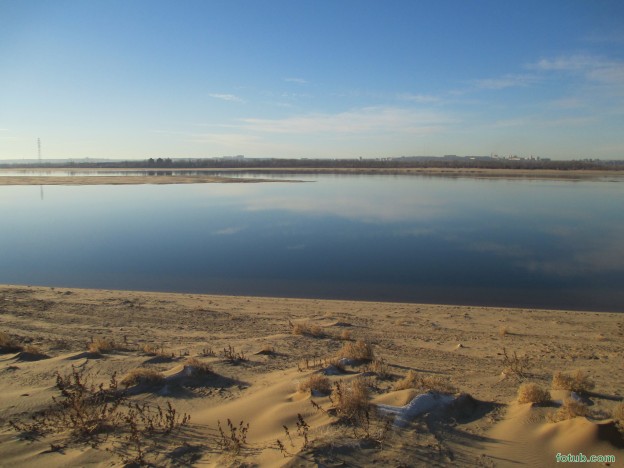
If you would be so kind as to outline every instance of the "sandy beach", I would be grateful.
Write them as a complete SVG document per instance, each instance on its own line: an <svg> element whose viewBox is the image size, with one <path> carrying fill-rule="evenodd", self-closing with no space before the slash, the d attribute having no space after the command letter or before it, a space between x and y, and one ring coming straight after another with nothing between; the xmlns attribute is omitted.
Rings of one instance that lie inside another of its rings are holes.
<svg viewBox="0 0 624 468"><path fill-rule="evenodd" d="M57 176L53 175L47 176L3 176L0 170L0 186L19 185L128 185L155 184L155 185L174 184L220 183L250 183L273 182L294 182L278 179L244 178L216 176L208 174L203 174L190 176L146 175L102 176L77 175L75 176Z"/></svg>
<svg viewBox="0 0 624 468"><path fill-rule="evenodd" d="M621 314L392 303L357 302L52 288L0 285L0 465L13 467L128 466L135 464L163 466L559 466L557 456L608 456L597 466L624 466L623 411L622 402L624 321Z"/></svg>

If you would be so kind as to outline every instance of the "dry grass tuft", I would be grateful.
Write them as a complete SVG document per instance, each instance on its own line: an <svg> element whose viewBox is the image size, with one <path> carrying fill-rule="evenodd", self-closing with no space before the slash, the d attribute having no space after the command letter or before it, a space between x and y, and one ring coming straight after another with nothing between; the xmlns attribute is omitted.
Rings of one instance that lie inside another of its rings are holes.
<svg viewBox="0 0 624 468"><path fill-rule="evenodd" d="M330 397L333 404L333 407L339 417L351 420L358 418L359 415L368 410L369 404L369 394L368 389L364 381L358 378L345 382L336 382L333 389Z"/></svg>
<svg viewBox="0 0 624 468"><path fill-rule="evenodd" d="M437 376L424 376L421 380L421 385L424 390L432 391L440 393L451 394L457 393L457 388L451 384L449 380L445 378Z"/></svg>
<svg viewBox="0 0 624 468"><path fill-rule="evenodd" d="M566 390L581 393L585 393L592 390L595 386L595 383L584 372L580 370L571 375L560 372L556 372L553 376L552 385L552 390Z"/></svg>
<svg viewBox="0 0 624 468"><path fill-rule="evenodd" d="M367 366L366 371L374 373L380 379L384 380L390 378L391 375L388 369L388 365L386 363L383 358L376 358Z"/></svg>
<svg viewBox="0 0 624 468"><path fill-rule="evenodd" d="M612 411L612 418L618 421L623 424L624 424L624 402L621 402L617 405L616 405Z"/></svg>
<svg viewBox="0 0 624 468"><path fill-rule="evenodd" d="M520 386L518 390L517 399L518 403L529 403L544 404L550 402L550 392L544 389L538 385L534 383L525 383Z"/></svg>
<svg viewBox="0 0 624 468"><path fill-rule="evenodd" d="M310 321L295 323L289 321L293 335L308 336L317 338L325 336L323 329L319 325L308 322Z"/></svg>
<svg viewBox="0 0 624 468"><path fill-rule="evenodd" d="M509 334L509 329L507 326L501 325L499 328L498 332L499 336L503 338Z"/></svg>
<svg viewBox="0 0 624 468"><path fill-rule="evenodd" d="M152 356L156 356L169 357L170 355L171 354L165 352L164 347L161 345L160 347L150 344L147 344L143 345L142 350L146 355Z"/></svg>
<svg viewBox="0 0 624 468"><path fill-rule="evenodd" d="M266 344L261 348L262 349L255 354L266 355L272 355L276 353L275 347L269 344Z"/></svg>
<svg viewBox="0 0 624 468"><path fill-rule="evenodd" d="M344 341L350 341L351 339L351 331L349 330L343 330L340 336L340 339Z"/></svg>
<svg viewBox="0 0 624 468"><path fill-rule="evenodd" d="M206 375L212 373L212 367L207 363L199 361L198 359L193 357L188 359L185 364L185 367L191 368L191 372L193 376L197 376Z"/></svg>
<svg viewBox="0 0 624 468"><path fill-rule="evenodd" d="M89 343L87 348L90 353L96 353L100 354L112 352L112 351L121 349L121 347L117 345L114 341L104 338L96 338L90 343Z"/></svg>
<svg viewBox="0 0 624 468"><path fill-rule="evenodd" d="M306 380L299 382L298 387L298 391L305 393L310 392L316 392L327 395L331 393L332 389L330 381L327 377L321 374L315 374L310 375Z"/></svg>
<svg viewBox="0 0 624 468"><path fill-rule="evenodd" d="M160 383L164 380L164 376L159 372L152 369L146 368L136 368L131 371L121 380L121 384L127 387L138 385L140 384L153 385Z"/></svg>
<svg viewBox="0 0 624 468"><path fill-rule="evenodd" d="M362 340L359 340L355 342L348 342L344 344L342 349L338 351L337 357L342 358L358 361L372 361L374 358L374 352L372 346L368 343Z"/></svg>
<svg viewBox="0 0 624 468"><path fill-rule="evenodd" d="M417 373L413 370L409 370L406 374L404 378L394 384L393 391L397 391L415 388L418 386L419 377Z"/></svg>
<svg viewBox="0 0 624 468"><path fill-rule="evenodd" d="M24 348L19 344L5 332L0 332L0 352L4 353L8 353L21 351Z"/></svg>
<svg viewBox="0 0 624 468"><path fill-rule="evenodd" d="M580 416L587 416L589 412L585 404L575 400L567 398L569 399L565 399L561 407L555 412L548 415L547 417L550 422L558 422L574 418Z"/></svg>
<svg viewBox="0 0 624 468"><path fill-rule="evenodd" d="M23 352L28 354L36 358L45 358L50 357L42 351L39 347L32 345L27 345L23 348Z"/></svg>
<svg viewBox="0 0 624 468"><path fill-rule="evenodd" d="M429 375L421 376L413 370L409 370L403 379L395 383L393 390L396 391L408 389L414 389L422 391L432 391L440 393L451 394L457 393L457 388L447 379L442 377Z"/></svg>

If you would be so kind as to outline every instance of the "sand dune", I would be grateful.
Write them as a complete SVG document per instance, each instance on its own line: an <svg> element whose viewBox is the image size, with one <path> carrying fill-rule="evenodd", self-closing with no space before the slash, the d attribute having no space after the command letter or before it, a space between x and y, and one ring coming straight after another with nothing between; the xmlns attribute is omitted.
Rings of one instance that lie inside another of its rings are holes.
<svg viewBox="0 0 624 468"><path fill-rule="evenodd" d="M613 417L622 401L624 321L621 314L446 306L436 305L310 300L0 286L0 466L121 466L134 460L159 466L350 466L556 466L556 454L614 455L612 466L624 465L624 438ZM556 371L570 374L580 370L596 387L577 394L586 415L553 422L561 403L574 395L570 389L551 390L547 403L537 404L516 402L519 385L531 381L548 390ZM92 435L79 434L56 409L80 388L93 390L81 400L111 414ZM328 387L309 390L310 377ZM158 411L171 417L172 424L157 419ZM354 356L354 349L374 356ZM119 400L120 407L111 411L111 404ZM30 419L42 410L47 416ZM152 418L152 431L143 418Z"/></svg>

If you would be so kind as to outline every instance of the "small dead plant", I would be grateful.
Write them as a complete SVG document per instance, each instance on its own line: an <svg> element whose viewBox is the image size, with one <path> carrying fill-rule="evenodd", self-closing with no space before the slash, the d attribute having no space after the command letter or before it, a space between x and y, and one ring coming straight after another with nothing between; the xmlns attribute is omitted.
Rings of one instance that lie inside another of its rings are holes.
<svg viewBox="0 0 624 468"><path fill-rule="evenodd" d="M366 371L374 373L379 379L384 380L389 379L391 375L388 369L388 365L386 363L383 358L376 358L366 367Z"/></svg>
<svg viewBox="0 0 624 468"><path fill-rule="evenodd" d="M351 421L358 419L369 407L369 391L364 381L358 377L349 381L340 381L335 383L330 398L336 415L341 419L345 419Z"/></svg>
<svg viewBox="0 0 624 468"><path fill-rule="evenodd" d="M247 435L249 428L249 423L245 424L242 420L236 427L228 417L227 422L227 429L224 430L219 419L218 422L218 429L220 437L217 441L217 444L221 450L223 450L235 455L239 455L242 449L245 447Z"/></svg>
<svg viewBox="0 0 624 468"><path fill-rule="evenodd" d="M371 362L374 358L374 352L371 344L362 340L358 340L354 342L347 342L343 345L342 349L338 351L337 356L339 358L344 358L355 361L362 362Z"/></svg>
<svg viewBox="0 0 624 468"><path fill-rule="evenodd" d="M88 352L96 354L104 354L109 353L116 350L121 350L123 347L116 344L114 340L111 340L104 338L99 337L92 340L87 346Z"/></svg>
<svg viewBox="0 0 624 468"><path fill-rule="evenodd" d="M581 402L570 398L566 398L561 406L554 412L546 416L549 421L554 423L574 418L580 416L587 416L589 413L587 406Z"/></svg>
<svg viewBox="0 0 624 468"><path fill-rule="evenodd" d="M528 374L528 370L530 366L530 360L527 355L523 356L518 356L515 350L512 355L508 355L506 348L503 348L503 371L502 371L505 376L512 376L518 378L525 378Z"/></svg>
<svg viewBox="0 0 624 468"><path fill-rule="evenodd" d="M454 394L458 391L456 387L452 385L448 379L439 376L427 375L420 375L413 370L409 370L403 379L395 383L393 390L398 391L408 389L415 389L421 391L432 391L447 394Z"/></svg>
<svg viewBox="0 0 624 468"><path fill-rule="evenodd" d="M187 359L185 367L190 370L192 376L197 376L208 375L212 373L212 369L209 364L201 361L194 357Z"/></svg>
<svg viewBox="0 0 624 468"><path fill-rule="evenodd" d="M32 357L30 358L40 359L44 359L49 357L48 355L41 350L38 346L32 345L27 345L23 347L23 351L22 352L27 354Z"/></svg>
<svg viewBox="0 0 624 468"><path fill-rule="evenodd" d="M369 402L369 392L365 379L357 378L349 381L340 381L335 383L330 398L332 406L327 410L323 409L319 404L311 400L314 409L328 416L334 416L338 418L338 422L352 429L354 437L359 440L363 439L377 443L382 446L392 424L391 420L380 417Z"/></svg>
<svg viewBox="0 0 624 468"><path fill-rule="evenodd" d="M587 374L580 370L579 370L572 374L566 374L561 372L557 372L553 375L552 386L552 390L566 390L581 393L586 393L590 391L595 387L595 383L591 380Z"/></svg>
<svg viewBox="0 0 624 468"><path fill-rule="evenodd" d="M123 386L128 387L139 385L156 385L162 383L165 377L159 372L153 369L147 368L137 368L130 371L120 382Z"/></svg>
<svg viewBox="0 0 624 468"><path fill-rule="evenodd" d="M296 451L302 451L308 449L310 442L308 434L310 427L301 414L298 412L296 425L297 429L297 436L301 438L301 447ZM276 443L276 448L282 453L284 457L292 457L294 454L289 451L281 440L277 438ZM283 425L284 432L291 448L296 450L296 447L288 426Z"/></svg>
<svg viewBox="0 0 624 468"><path fill-rule="evenodd" d="M4 332L0 332L0 353L10 353L22 351L23 347L14 339Z"/></svg>
<svg viewBox="0 0 624 468"><path fill-rule="evenodd" d="M518 403L522 404L526 403L545 404L551 400L549 391L544 389L535 383L531 382L522 384L519 388L517 395L517 399Z"/></svg>
<svg viewBox="0 0 624 468"><path fill-rule="evenodd" d="M146 355L151 356L170 357L173 353L166 352L163 345L157 346L149 343L142 346L142 350Z"/></svg>
<svg viewBox="0 0 624 468"><path fill-rule="evenodd" d="M223 349L222 353L222 357L229 362L235 364L239 363L243 361L247 361L247 357L245 355L243 351L236 351L236 349L229 344L228 347Z"/></svg>
<svg viewBox="0 0 624 468"><path fill-rule="evenodd" d="M321 326L310 322L310 321L293 323L294 322L288 321L289 325L291 328L292 334L296 335L307 336L316 338L320 338L326 336Z"/></svg>
<svg viewBox="0 0 624 468"><path fill-rule="evenodd" d="M298 391L305 393L308 392L314 393L318 393L326 395L330 394L332 389L330 381L327 377L321 374L316 373L311 375L305 380L299 382L298 387Z"/></svg>

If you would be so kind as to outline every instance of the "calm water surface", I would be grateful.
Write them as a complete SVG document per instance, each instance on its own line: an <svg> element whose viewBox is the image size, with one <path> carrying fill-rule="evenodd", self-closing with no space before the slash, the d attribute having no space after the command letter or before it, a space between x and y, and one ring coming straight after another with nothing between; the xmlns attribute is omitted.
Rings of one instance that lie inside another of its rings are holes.
<svg viewBox="0 0 624 468"><path fill-rule="evenodd" d="M0 283L275 296L309 297L624 311L624 182L481 179L413 176L307 175L308 183L226 184L106 186L0 186Z"/></svg>

